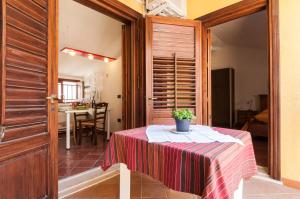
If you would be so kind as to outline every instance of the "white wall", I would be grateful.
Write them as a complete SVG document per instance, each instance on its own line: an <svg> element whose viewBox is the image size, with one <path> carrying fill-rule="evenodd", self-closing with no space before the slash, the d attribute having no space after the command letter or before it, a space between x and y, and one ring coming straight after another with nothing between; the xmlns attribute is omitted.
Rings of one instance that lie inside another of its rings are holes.
<svg viewBox="0 0 300 199"><path fill-rule="evenodd" d="M235 109L248 109L249 107L248 101L253 101L252 109L257 110L258 108L258 99L257 95L264 94L268 94L268 53L266 49L252 48L248 48L236 46L227 45L223 45L215 49L212 53L212 69L230 68L234 68L235 72Z"/></svg>
<svg viewBox="0 0 300 199"><path fill-rule="evenodd" d="M84 77L85 85L88 85L96 89L96 96L95 98L96 102L105 102L109 103L110 115L111 121L110 123L111 127L111 131L114 132L122 129L122 122L117 122L118 118L122 119L122 98L117 98L118 95L122 95L122 57L118 57L114 62L107 63L105 67L100 67ZM87 97L91 97L88 94Z"/></svg>
<svg viewBox="0 0 300 199"><path fill-rule="evenodd" d="M111 124L111 128L113 132L115 131L122 130L122 98L117 98L118 94L122 96L122 85L123 87L122 80L122 59L120 56L116 61L109 63L108 67L105 68L105 74L103 80L103 89L101 92L101 101L109 102L109 106L111 110L111 117L112 119ZM117 118L121 118L121 122L117 122Z"/></svg>

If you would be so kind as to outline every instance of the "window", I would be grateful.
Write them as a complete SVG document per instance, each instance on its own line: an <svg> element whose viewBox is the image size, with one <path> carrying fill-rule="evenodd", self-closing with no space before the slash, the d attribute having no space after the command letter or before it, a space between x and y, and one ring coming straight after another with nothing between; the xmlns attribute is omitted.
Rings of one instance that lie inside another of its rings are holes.
<svg viewBox="0 0 300 199"><path fill-rule="evenodd" d="M63 79L59 79L58 82L58 94L59 102L67 103L70 102L74 102L79 100L83 98L83 91L82 93L83 87L83 82L82 82L79 80Z"/></svg>

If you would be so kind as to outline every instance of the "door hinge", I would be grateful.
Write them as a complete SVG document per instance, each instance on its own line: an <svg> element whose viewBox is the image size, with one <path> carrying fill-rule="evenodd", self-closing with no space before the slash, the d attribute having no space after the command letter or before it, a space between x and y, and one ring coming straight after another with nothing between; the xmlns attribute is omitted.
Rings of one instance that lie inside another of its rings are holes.
<svg viewBox="0 0 300 199"><path fill-rule="evenodd" d="M5 136L5 129L7 129L3 126L0 126L0 144L2 142Z"/></svg>

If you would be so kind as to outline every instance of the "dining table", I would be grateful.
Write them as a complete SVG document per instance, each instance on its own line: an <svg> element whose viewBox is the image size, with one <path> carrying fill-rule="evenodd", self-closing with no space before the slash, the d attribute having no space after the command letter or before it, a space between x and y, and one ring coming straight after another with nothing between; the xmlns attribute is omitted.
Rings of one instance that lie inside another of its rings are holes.
<svg viewBox="0 0 300 199"><path fill-rule="evenodd" d="M93 115L93 113L94 109L90 108L88 109L64 109L58 111L62 112L66 114L66 149L69 150L70 148L70 141L71 123L71 114L78 113L90 113L88 114ZM110 138L110 113L111 109L107 109L106 120L106 124L107 140L111 139Z"/></svg>
<svg viewBox="0 0 300 199"><path fill-rule="evenodd" d="M105 151L105 160L101 166L104 171L116 164L120 164L120 199L130 199L130 172L135 171L145 174L161 182L167 187L176 191L184 192L197 195L204 199L243 199L243 183L245 179L249 179L257 173L257 167L250 133L245 131L221 128L211 128L222 134L231 136L240 140L244 144L215 142L209 143L197 143L193 142L187 143L174 142L150 143L146 134L147 127L143 127L116 132L113 134Z"/></svg>

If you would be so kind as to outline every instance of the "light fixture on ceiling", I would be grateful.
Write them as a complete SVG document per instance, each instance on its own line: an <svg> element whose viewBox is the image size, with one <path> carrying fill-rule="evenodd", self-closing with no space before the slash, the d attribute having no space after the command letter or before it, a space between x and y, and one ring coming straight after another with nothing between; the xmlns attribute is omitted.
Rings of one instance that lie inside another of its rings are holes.
<svg viewBox="0 0 300 199"><path fill-rule="evenodd" d="M72 56L79 55L83 57L88 58L90 60L97 60L102 61L106 63L108 63L112 61L116 60L116 58L104 56L102 55L92 53L84 51L71 48L67 47L65 47L60 51L66 54L68 54Z"/></svg>
<svg viewBox="0 0 300 199"><path fill-rule="evenodd" d="M108 63L109 62L109 58L105 57L104 60L105 63Z"/></svg>
<svg viewBox="0 0 300 199"><path fill-rule="evenodd" d="M92 54L88 54L88 58L89 60L93 60L94 58L94 56Z"/></svg>
<svg viewBox="0 0 300 199"><path fill-rule="evenodd" d="M75 56L76 54L76 52L75 51L71 51L68 53L72 56Z"/></svg>

